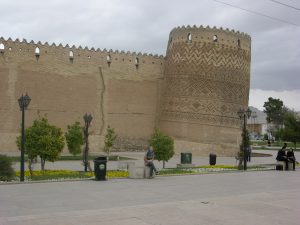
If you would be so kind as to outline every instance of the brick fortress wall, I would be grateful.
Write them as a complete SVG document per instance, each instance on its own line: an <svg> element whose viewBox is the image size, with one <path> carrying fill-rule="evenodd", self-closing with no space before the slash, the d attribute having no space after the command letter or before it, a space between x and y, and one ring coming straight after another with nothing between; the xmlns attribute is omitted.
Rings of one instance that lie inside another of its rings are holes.
<svg viewBox="0 0 300 225"><path fill-rule="evenodd" d="M67 125L80 121L82 125L84 112L90 112L93 117L91 128L91 151L99 152L103 141L103 136L108 125L114 127L119 137L117 148L125 150L137 150L146 147L148 138L153 131L156 122L159 82L162 77L164 62L163 57L158 55L113 51L80 48L44 43L38 43L0 38L0 42L4 45L5 49L0 55L0 76L1 80L0 87L0 147L0 152L17 152L15 140L20 130L21 116L17 100L22 94L27 92L32 99L26 114L26 126L31 125L36 116L46 114L50 122L66 131ZM35 55L36 47L40 53L38 60ZM70 50L73 55L73 60L70 60Z"/></svg>
<svg viewBox="0 0 300 225"><path fill-rule="evenodd" d="M86 112L91 112L93 116L91 131L91 151L99 152L103 143L103 136L108 125L114 127L118 135L117 145L115 150L122 151L128 150L133 151L142 150L147 147L147 141L155 127L159 127L164 131L175 138L175 147L177 152L188 151L205 155L209 152L215 152L221 155L231 155L237 151L240 137L240 124L236 114L240 107L246 107L248 103L250 72L250 37L242 33L226 30L213 28L189 27L174 28L170 34L166 57L135 53L73 47L44 43L38 43L0 38L0 44L4 44L5 50L0 55L0 147L0 152L16 152L15 137L19 134L21 117L17 101L21 94L27 92L32 99L26 114L26 126L31 125L33 120L40 114L46 114L51 123L66 130L66 126L76 121L83 123L82 115ZM38 60L35 55L36 47L40 52ZM216 34L218 41L212 40ZM73 57L70 61L70 51Z"/></svg>

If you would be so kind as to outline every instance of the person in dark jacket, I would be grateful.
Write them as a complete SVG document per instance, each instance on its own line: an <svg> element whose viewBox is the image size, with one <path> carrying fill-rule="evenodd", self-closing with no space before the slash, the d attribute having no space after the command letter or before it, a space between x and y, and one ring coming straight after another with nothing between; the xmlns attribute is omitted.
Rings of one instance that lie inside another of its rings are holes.
<svg viewBox="0 0 300 225"><path fill-rule="evenodd" d="M158 174L158 171L157 171L153 162L154 158L154 151L152 146L150 146L149 149L145 155L144 160L145 166L151 167L150 168L150 178L154 177L153 176L153 172L156 172L154 173Z"/></svg>
<svg viewBox="0 0 300 225"><path fill-rule="evenodd" d="M284 146L278 151L276 159L278 161L284 161L285 163L285 167L287 171L288 168L288 160L286 155L285 150L287 146L286 142L285 144L284 142Z"/></svg>
<svg viewBox="0 0 300 225"><path fill-rule="evenodd" d="M295 166L296 160L293 149L291 147L289 151L287 151L287 154L286 154L288 162L294 163L293 164L293 170L295 170Z"/></svg>

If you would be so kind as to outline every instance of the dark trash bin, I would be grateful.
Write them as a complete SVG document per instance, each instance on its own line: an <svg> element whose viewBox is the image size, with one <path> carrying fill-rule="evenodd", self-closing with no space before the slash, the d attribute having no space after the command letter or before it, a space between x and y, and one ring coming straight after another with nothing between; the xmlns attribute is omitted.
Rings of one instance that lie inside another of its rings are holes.
<svg viewBox="0 0 300 225"><path fill-rule="evenodd" d="M181 164L192 164L192 153L181 153Z"/></svg>
<svg viewBox="0 0 300 225"><path fill-rule="evenodd" d="M94 159L94 166L95 180L106 180L107 163L107 158L106 156L102 156L100 157L96 157L98 158Z"/></svg>
<svg viewBox="0 0 300 225"><path fill-rule="evenodd" d="M209 154L209 164L212 165L216 165L216 156L217 158L216 154Z"/></svg>

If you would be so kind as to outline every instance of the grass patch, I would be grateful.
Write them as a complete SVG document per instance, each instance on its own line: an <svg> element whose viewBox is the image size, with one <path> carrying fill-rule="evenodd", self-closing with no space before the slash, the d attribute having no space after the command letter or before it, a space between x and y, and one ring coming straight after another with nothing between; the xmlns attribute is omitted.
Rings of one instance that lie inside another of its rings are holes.
<svg viewBox="0 0 300 225"><path fill-rule="evenodd" d="M179 174L177 175L186 174L199 174L215 172L222 172L235 171L239 171L238 166L228 165L205 165L203 166L194 167L186 168L173 168L163 169L159 171L159 174L162 175L174 175ZM268 164L265 165L258 165L248 166L247 169L250 170L256 170L273 169L274 167L274 165Z"/></svg>
<svg viewBox="0 0 300 225"><path fill-rule="evenodd" d="M67 170L47 170L43 171L33 171L33 175L31 178L29 171L25 171L25 179L34 181L51 180L72 179L76 179L93 178L94 176L94 172L73 171ZM126 171L109 170L108 172L107 170L107 178L119 178L128 177L128 172ZM16 177L20 176L20 172L16 172Z"/></svg>
<svg viewBox="0 0 300 225"><path fill-rule="evenodd" d="M195 168L213 168L211 169L215 168L220 169L220 168L225 169L235 169L239 168L237 166L229 165L206 165L202 166L199 166Z"/></svg>
<svg viewBox="0 0 300 225"><path fill-rule="evenodd" d="M81 160L84 158L80 155L75 156L71 155L63 155L56 161L76 161ZM134 160L136 159L121 156L117 156L113 155L115 156L110 156L109 159L111 161L116 161L121 160L119 161L128 160ZM11 161L18 162L20 161L20 156L8 156L8 157ZM93 160L99 156L89 155L88 158L88 160ZM29 160L28 159L27 155L25 155L25 161Z"/></svg>
<svg viewBox="0 0 300 225"><path fill-rule="evenodd" d="M251 157L272 157L273 155L272 154L260 153L256 153L252 152L251 155Z"/></svg>
<svg viewBox="0 0 300 225"><path fill-rule="evenodd" d="M292 148L294 149L295 147L294 143L290 142L285 142L279 141L271 142L271 144L272 145L268 146L268 141L257 141L253 140L249 142L251 143L253 149L262 150L278 150L278 147L281 147L285 144L283 143L287 143L287 149ZM294 150L295 151L300 151L299 147L298 149ZM272 149L272 147L274 147L277 149Z"/></svg>
<svg viewBox="0 0 300 225"><path fill-rule="evenodd" d="M271 148L274 146L269 147L265 146L252 146L253 151L254 150L259 150L257 151L262 150L277 151L280 149L278 148ZM300 149L294 149L294 152L300 152ZM289 149L288 147L287 150Z"/></svg>

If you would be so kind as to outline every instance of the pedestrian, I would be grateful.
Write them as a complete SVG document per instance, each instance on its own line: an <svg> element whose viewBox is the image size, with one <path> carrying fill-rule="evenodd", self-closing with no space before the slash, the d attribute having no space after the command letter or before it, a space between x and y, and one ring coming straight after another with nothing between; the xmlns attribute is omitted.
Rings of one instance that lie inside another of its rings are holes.
<svg viewBox="0 0 300 225"><path fill-rule="evenodd" d="M246 148L247 157L247 161L250 162L251 162L251 157L252 149L250 145Z"/></svg>
<svg viewBox="0 0 300 225"><path fill-rule="evenodd" d="M153 162L154 158L154 150L152 146L150 146L149 149L145 155L144 160L145 167L146 166L150 167L150 178L153 178L153 173L154 171L157 175L158 173L158 171L157 171Z"/></svg>

